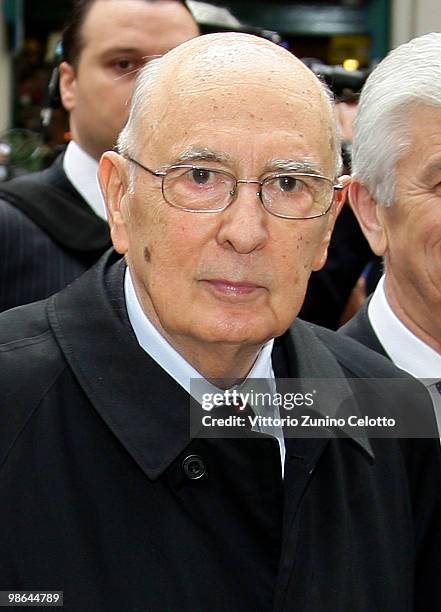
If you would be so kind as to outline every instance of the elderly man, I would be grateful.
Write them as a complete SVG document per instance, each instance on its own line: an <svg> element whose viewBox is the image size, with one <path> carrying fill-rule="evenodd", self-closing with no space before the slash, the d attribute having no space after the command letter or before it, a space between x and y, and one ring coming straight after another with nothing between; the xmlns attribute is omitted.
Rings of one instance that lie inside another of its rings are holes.
<svg viewBox="0 0 441 612"><path fill-rule="evenodd" d="M198 27L184 3L177 0L74 0L63 34L63 61L60 66L60 94L64 108L68 111L72 139L65 152L46 171L16 179L0 186L0 311L46 297L66 286L92 265L111 246L104 206L97 179L98 162L104 151L112 148L128 116L132 91L137 72L145 62L198 35Z"/></svg>
<svg viewBox="0 0 441 612"><path fill-rule="evenodd" d="M393 50L377 67L369 78L362 93L354 137L353 160L354 179L350 189L351 204L374 253L384 257L384 275L368 304L342 329L347 334L388 357L402 369L423 380L432 395L438 420L441 424L441 182L441 52L441 33L433 33L415 39Z"/></svg>
<svg viewBox="0 0 441 612"><path fill-rule="evenodd" d="M331 102L316 77L288 52L264 40L236 33L204 36L184 44L142 70L133 98L130 118L119 139L119 154L110 151L102 159L101 174L114 246L124 259L110 253L73 285L48 300L4 313L0 319L0 499L0 590L28 589L63 590L66 610L219 612L270 611L327 612L428 610L440 608L441 482L440 448L436 440L369 440L364 428L341 438L290 438L278 431L244 429L242 436L190 436L190 380L197 379L209 386L248 383L254 376L278 385L282 376L336 379L343 398L351 394L352 379L384 376L420 389L420 385L381 357L347 338L298 322L288 331L300 308L310 272L322 265L335 216L343 198L337 187L338 146ZM257 404L250 399L246 410L257 414ZM432 407L427 397L422 412Z"/></svg>

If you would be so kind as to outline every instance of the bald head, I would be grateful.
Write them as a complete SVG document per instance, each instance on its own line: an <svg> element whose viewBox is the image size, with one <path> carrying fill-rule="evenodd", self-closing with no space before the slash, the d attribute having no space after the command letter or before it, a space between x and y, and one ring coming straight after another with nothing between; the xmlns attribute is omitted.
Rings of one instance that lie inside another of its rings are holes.
<svg viewBox="0 0 441 612"><path fill-rule="evenodd" d="M332 105L316 77L293 56L269 42L244 34L215 34L183 44L144 70L138 83L129 122L118 141L123 156L108 151L101 161L101 179L108 208L112 239L116 250L125 255L146 314L162 333L207 378L220 378L219 373L248 370L264 342L283 333L295 318L302 304L310 272L323 266L334 222L345 192L335 190L336 142Z"/></svg>
<svg viewBox="0 0 441 612"><path fill-rule="evenodd" d="M223 77L230 79L239 74L252 77L257 74L271 80L278 74L292 75L294 78L298 78L318 91L319 83L312 73L300 60L284 49L264 39L241 33L218 33L204 36L187 42L174 49L163 58L164 76L167 79L174 74L180 81L191 76L193 81L197 82L212 77L216 80Z"/></svg>
<svg viewBox="0 0 441 612"><path fill-rule="evenodd" d="M225 33L202 36L184 43L161 58L150 63L140 72L132 102L132 110L127 126L120 136L119 149L121 153L135 155L144 142L139 141L139 135L152 143L157 135L159 145L164 135L162 128L165 124L169 125L171 139L181 123L180 118L191 115L196 126L199 117L205 117L207 112L212 115L213 123L246 117L254 119L254 125L258 128L262 112L273 106L282 105L288 112L279 114L281 123L287 130L292 124L292 115L289 111L294 104L299 111L298 101L302 99L305 113L300 113L296 125L308 116L317 130L321 131L326 142L325 147L334 157L334 168L338 167L338 156L339 146L332 103L328 92L324 86L304 64L290 53L268 41L254 36L238 33Z"/></svg>

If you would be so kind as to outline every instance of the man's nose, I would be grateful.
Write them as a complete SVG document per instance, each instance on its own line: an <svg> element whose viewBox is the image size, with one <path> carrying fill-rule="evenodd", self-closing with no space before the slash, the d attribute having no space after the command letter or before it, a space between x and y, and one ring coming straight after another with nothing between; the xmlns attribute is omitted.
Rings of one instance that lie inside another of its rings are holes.
<svg viewBox="0 0 441 612"><path fill-rule="evenodd" d="M227 209L221 213L221 222L218 234L218 241L222 244L229 244L239 253L247 254L259 249L265 245L268 239L268 213L264 210L259 193L260 186L258 182L254 183L245 181L237 183L234 199Z"/></svg>

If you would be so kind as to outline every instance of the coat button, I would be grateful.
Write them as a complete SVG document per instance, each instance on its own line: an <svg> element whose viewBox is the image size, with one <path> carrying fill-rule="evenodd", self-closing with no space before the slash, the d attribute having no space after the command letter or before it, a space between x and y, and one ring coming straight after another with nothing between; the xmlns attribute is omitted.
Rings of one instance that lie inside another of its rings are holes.
<svg viewBox="0 0 441 612"><path fill-rule="evenodd" d="M202 458L198 455L189 455L183 460L182 464L182 468L185 474L189 479L194 480L199 479L205 475L206 471L206 467L204 462Z"/></svg>

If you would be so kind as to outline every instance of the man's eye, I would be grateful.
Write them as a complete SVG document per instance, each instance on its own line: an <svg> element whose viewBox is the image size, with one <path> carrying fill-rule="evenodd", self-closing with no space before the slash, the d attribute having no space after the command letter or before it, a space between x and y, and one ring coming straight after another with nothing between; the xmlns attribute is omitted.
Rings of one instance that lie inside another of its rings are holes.
<svg viewBox="0 0 441 612"><path fill-rule="evenodd" d="M118 71L123 72L127 72L135 69L138 65L135 61L127 59L121 59L114 62L113 65Z"/></svg>
<svg viewBox="0 0 441 612"><path fill-rule="evenodd" d="M200 168L195 168L190 171L191 178L194 183L198 185L207 185L213 182L215 178L215 174L211 171L206 169Z"/></svg>
<svg viewBox="0 0 441 612"><path fill-rule="evenodd" d="M281 176L276 179L277 183L277 186L281 191L291 193L297 191L302 188L302 181L295 177L291 176Z"/></svg>

